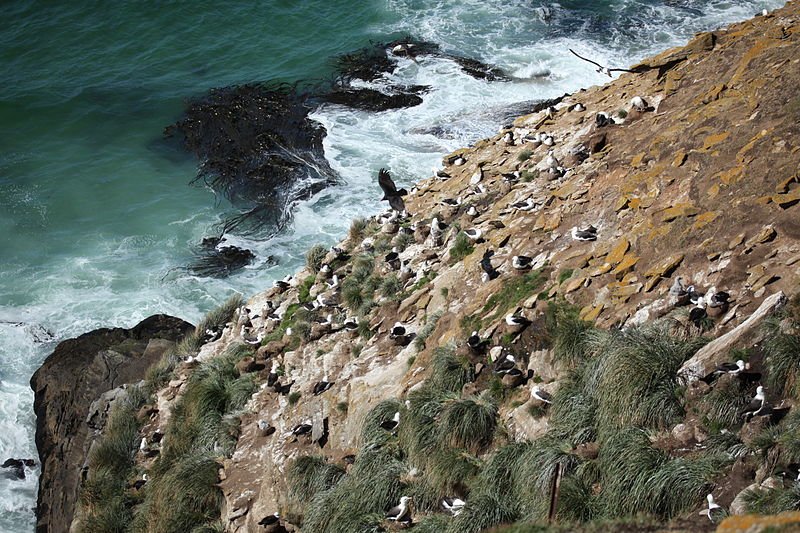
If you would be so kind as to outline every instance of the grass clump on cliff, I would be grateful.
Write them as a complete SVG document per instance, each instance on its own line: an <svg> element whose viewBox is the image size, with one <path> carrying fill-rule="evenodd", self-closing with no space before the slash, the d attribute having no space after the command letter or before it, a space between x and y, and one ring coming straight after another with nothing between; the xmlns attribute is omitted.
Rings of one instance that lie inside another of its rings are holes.
<svg viewBox="0 0 800 533"><path fill-rule="evenodd" d="M321 269L324 259L327 254L327 249L323 246L319 244L316 244L309 249L306 254L306 265L313 273L317 273Z"/></svg>
<svg viewBox="0 0 800 533"><path fill-rule="evenodd" d="M287 477L290 489L290 497L301 505L308 502L318 493L330 489L344 476L345 472L339 466L329 463L323 456L301 456L292 463L287 471Z"/></svg>
<svg viewBox="0 0 800 533"><path fill-rule="evenodd" d="M765 336L764 346L766 374L766 385L772 394L781 394L785 391L793 391L795 396L797 395L797 370L800 365L800 325L787 313L780 313L767 319L764 324Z"/></svg>
<svg viewBox="0 0 800 533"><path fill-rule="evenodd" d="M545 314L545 320L547 329L553 344L554 360L559 364L567 368L576 366L587 356L588 344L592 337L590 333L593 329L592 323L580 320L578 309L565 303L554 302L549 305Z"/></svg>
<svg viewBox="0 0 800 533"><path fill-rule="evenodd" d="M373 275L374 267L374 259L367 255L361 255L354 261L352 271L350 275L346 277L342 284L341 294L343 302L348 309L353 312L362 315L366 314L374 304L374 294L380 283L380 279Z"/></svg>
<svg viewBox="0 0 800 533"><path fill-rule="evenodd" d="M439 320L443 316L443 311L439 310L426 317L426 321L424 326L420 330L414 341L415 348L419 351L422 351L425 347L426 342L435 329Z"/></svg>
<svg viewBox="0 0 800 533"><path fill-rule="evenodd" d="M461 322L462 329L468 333L474 330L481 329L482 321L479 317L494 309L494 313L486 320L493 322L505 316L509 310L519 305L522 300L530 296L536 291L541 288L545 280L541 270L534 270L523 275L508 279L501 289L491 295L479 313L462 317Z"/></svg>
<svg viewBox="0 0 800 533"><path fill-rule="evenodd" d="M78 532L89 533L112 531L125 531L133 516L131 509L135 499L127 490L127 484L134 472L134 459L140 443L139 426L136 416L137 403L134 395L129 393L128 397L118 400L113 404L104 433L96 445L92 447L88 461L89 468L86 480L81 485L79 496L79 511Z"/></svg>
<svg viewBox="0 0 800 533"><path fill-rule="evenodd" d="M240 376L235 367L236 362L251 352L239 346L233 348L218 358L204 363L192 374L185 386L185 393L175 405L166 431L160 456L152 469L152 480L148 482L148 490L144 505L146 529L150 531L190 531L195 527L209 524L218 518L222 495L218 487L218 457L230 454L235 445L238 429L237 412L249 399L257 386L250 375Z"/></svg>
<svg viewBox="0 0 800 533"><path fill-rule="evenodd" d="M449 251L449 259L451 266L457 263L474 252L474 247L472 243L465 233L462 231L457 234L453 244Z"/></svg>

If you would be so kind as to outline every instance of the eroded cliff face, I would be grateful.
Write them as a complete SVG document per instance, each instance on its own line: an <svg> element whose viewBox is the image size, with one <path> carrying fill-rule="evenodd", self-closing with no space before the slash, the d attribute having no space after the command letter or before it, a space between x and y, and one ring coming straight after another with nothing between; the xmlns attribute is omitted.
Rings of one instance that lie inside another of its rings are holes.
<svg viewBox="0 0 800 533"><path fill-rule="evenodd" d="M36 442L42 466L37 507L37 532L64 532L70 529L76 504L82 469L96 431L102 428L105 411L90 417L90 407L101 395L118 387L141 380L149 366L160 359L170 346L193 327L188 322L165 315L155 315L144 320L131 329L115 328L104 328L61 342L32 377L31 386L35 394L34 409L37 417Z"/></svg>
<svg viewBox="0 0 800 533"><path fill-rule="evenodd" d="M414 273L430 268L432 280L406 292L401 302L383 301L367 318L375 335L366 342L343 330L288 350L261 349L258 356L280 361L301 397L294 405L268 388L254 395L235 454L224 463L225 523L229 531L257 531L257 522L271 513L292 509L287 500L286 467L297 456L321 453L335 462L356 450L365 413L384 398L401 397L427 376L431 348L451 342L463 345L469 332L461 328L464 317L482 317L481 335L498 341L503 332L503 318L484 306L517 275L510 263L514 255L532 256L546 279L519 302L522 312L533 318L541 312L544 297L562 297L580 307L581 317L603 327L644 323L664 315L675 306L667 291L677 278L704 290L712 287L731 294L733 303L713 319L712 337L733 329L753 313L765 297L779 293L796 294L800 277L800 178L798 174L798 135L800 70L797 3L790 3L785 9L719 31L698 35L686 46L645 61L615 81L567 96L553 111L518 118L511 129L443 158L449 179L426 179L405 201L416 227L415 240L399 256ZM446 230L440 244L421 233L435 215L446 224L481 230L481 240L463 260L452 263L447 256L458 231ZM547 419L532 419L525 406L501 409L501 417L514 439L533 439L547 431ZM436 312L441 314L423 349L396 346L387 334L397 320L418 333ZM290 438L292 427L308 419L319 426L325 418L330 435L324 448ZM550 391L557 389L558 372L550 365L551 351L532 351L529 363ZM248 302L251 309L261 310L266 299L279 305L298 301L295 288L280 294L272 289ZM483 284L479 262L487 249L496 252L491 261L502 276ZM596 241L574 240L571 228L597 227ZM369 239L373 242L398 230L396 223L384 222ZM317 397L310 390L323 377L336 382L331 390ZM550 172L549 152L569 171L562 177ZM274 435L262 436L256 421L267 420L278 429ZM364 247L362 239L348 239L341 246L355 254ZM614 125L599 126L595 116L601 112L613 117ZM531 141L541 132L553 136L553 146ZM326 289L321 276L312 288L312 296ZM295 275L296 285L314 274L306 270ZM355 358L350 347L362 343L363 348ZM513 181L502 177L520 171L520 179ZM711 369L729 353L718 352ZM448 206L444 199L460 200L459 206ZM631 101L637 96L645 102L637 108ZM386 276L392 268L381 264ZM345 414L336 405L347 405Z"/></svg>
<svg viewBox="0 0 800 533"><path fill-rule="evenodd" d="M708 336L728 339L699 351L680 371L688 384L730 358L730 349L754 346L763 338L758 323L800 292L800 191L798 125L800 118L800 4L791 1L784 9L722 30L698 35L689 44L645 61L606 86L579 91L548 110L522 117L496 136L443 157L445 176L424 179L405 199L409 220L382 215L360 225L338 246L347 253L331 252L321 261L331 267L328 273L302 269L288 283L252 297L218 339L203 345L195 359L180 366L170 384L158 394L154 415L141 430L144 438L166 433L171 412L196 367L247 341L242 334L265 337L251 356L236 367L241 374L252 374L261 386L245 406L234 453L220 460L220 485L224 498L221 522L226 531L260 531L259 521L278 512L289 529L300 522L299 508L288 498L287 467L300 456L322 455L345 470L362 443L361 431L366 415L377 403L418 390L429 376L434 348L448 345L466 357L466 339L474 329L493 347L515 353L523 371L533 370L537 380L502 380L506 392L497 416L506 441L534 440L548 432L549 418L531 394L534 385L553 395L564 377L564 368L555 364L544 326L546 309L563 300L577 307L581 318L601 328L634 327L669 315L673 329L686 337ZM659 436L667 453L708 438L699 417L690 418ZM728 292L730 302L721 307L702 302L703 316L690 315L673 288L693 285L701 292ZM765 477L742 465L729 482L718 480L720 502L727 507L743 487ZM491 385L485 355L472 366L479 379L464 386L463 399ZM695 510L683 516L685 528L703 530L713 526ZM499 277L483 282L480 262L488 251ZM504 320L511 312L534 322L521 334ZM82 458L65 463L40 444L43 464L82 465ZM389 334L397 321L417 337L409 343ZM512 265L514 256L530 257L530 269L520 270ZM314 395L314 386L323 379L334 383L328 391ZM573 229L584 230L594 226L596 235L576 240ZM574 453L597 457L596 442ZM291 434L300 423L312 426L307 436ZM292 387L283 393L270 384L275 368L279 385ZM355 308L361 309L358 325L349 323ZM479 238L470 239L461 230L479 230ZM789 409L793 401L773 398L775 403ZM447 226L441 231L431 228L433 218ZM386 257L395 246L400 257ZM358 299L375 300L369 308ZM708 388L688 393L700 397ZM76 487L77 469L69 482ZM316 301L314 310L300 310Z"/></svg>

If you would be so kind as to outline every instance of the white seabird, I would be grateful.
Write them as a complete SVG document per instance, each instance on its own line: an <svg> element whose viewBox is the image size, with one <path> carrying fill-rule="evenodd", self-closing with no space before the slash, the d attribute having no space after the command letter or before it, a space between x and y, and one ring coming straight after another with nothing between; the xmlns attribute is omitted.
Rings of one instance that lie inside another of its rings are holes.
<svg viewBox="0 0 800 533"><path fill-rule="evenodd" d="M380 427L387 431L393 431L398 427L400 419L400 413L398 410L394 415L392 419L389 420L385 420L380 423Z"/></svg>
<svg viewBox="0 0 800 533"><path fill-rule="evenodd" d="M476 185L482 180L483 176L483 171L482 167L478 167L478 168L475 173L474 173L470 179L470 185Z"/></svg>
<svg viewBox="0 0 800 533"><path fill-rule="evenodd" d="M715 523L725 516L725 510L719 505L714 501L713 495L709 493L707 496L707 508L699 513L701 515L707 516L712 523Z"/></svg>
<svg viewBox="0 0 800 533"><path fill-rule="evenodd" d="M648 104L643 98L639 96L635 96L631 101L632 108L638 111L643 112L647 110Z"/></svg>
<svg viewBox="0 0 800 533"><path fill-rule="evenodd" d="M402 496L398 505L390 509L386 514L386 519L398 522L406 522L411 520L410 511L408 504L410 497Z"/></svg>
<svg viewBox="0 0 800 533"><path fill-rule="evenodd" d="M441 505L447 512L453 516L458 516L461 512L465 506L465 502L458 498L450 498L446 497L441 500Z"/></svg>
<svg viewBox="0 0 800 533"><path fill-rule="evenodd" d="M554 155L554 151L549 149L547 157L545 159L545 163L548 168L556 168L561 164L558 160Z"/></svg>
<svg viewBox="0 0 800 533"><path fill-rule="evenodd" d="M512 268L519 270L526 270L532 268L532 258L528 256L520 255L515 255L512 259Z"/></svg>
<svg viewBox="0 0 800 533"><path fill-rule="evenodd" d="M543 390L540 387L536 386L531 390L531 396L536 399L540 401L548 404L552 404L552 396L547 392Z"/></svg>
<svg viewBox="0 0 800 533"><path fill-rule="evenodd" d="M744 361L740 359L733 363L726 362L726 363L719 364L714 372L716 374L726 374L737 375L742 372L746 369L746 365Z"/></svg>
<svg viewBox="0 0 800 533"><path fill-rule="evenodd" d="M577 227L573 227L571 230L571 235L574 240L583 241L593 241L597 239L597 229L591 225L584 229L580 229Z"/></svg>
<svg viewBox="0 0 800 533"><path fill-rule="evenodd" d="M480 240L482 235L482 231L478 228L472 228L464 230L464 233L471 241L476 242Z"/></svg>
<svg viewBox="0 0 800 533"><path fill-rule="evenodd" d="M523 316L511 313L505 316L505 322L508 326L517 327L524 327L530 324L531 322L530 320Z"/></svg>
<svg viewBox="0 0 800 533"><path fill-rule="evenodd" d="M757 388L756 395L746 407L739 413L748 421L753 417L761 415L768 405L765 399L764 387L760 385Z"/></svg>

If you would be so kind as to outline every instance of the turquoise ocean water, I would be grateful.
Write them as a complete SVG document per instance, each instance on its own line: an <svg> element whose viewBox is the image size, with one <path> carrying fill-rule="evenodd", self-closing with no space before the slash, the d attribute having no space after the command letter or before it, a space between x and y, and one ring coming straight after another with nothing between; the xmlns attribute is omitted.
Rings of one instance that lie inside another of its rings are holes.
<svg viewBox="0 0 800 533"><path fill-rule="evenodd" d="M250 295L300 266L305 248L316 242L331 244L345 232L351 218L378 211L374 170L387 165L404 184L430 175L444 153L497 131L499 111L514 102L551 97L605 80L565 51L571 47L613 66L625 66L653 52L684 42L693 34L782 5L780 1L621 0L544 2L536 0L420 0L212 2L189 2L5 2L0 5L0 185L0 462L9 457L36 457L29 377L58 341L101 326L131 326L148 315L162 311L194 321L234 291ZM213 87L263 80L305 81L331 75L330 57L405 34L433 41L445 49L496 64L515 75L516 82L491 83L470 78L443 59L401 60L391 80L432 86L422 106L375 114L333 107L318 110L313 117L327 127L326 156L344 181L296 207L293 225L279 235L264 241L241 240L261 259L240 273L223 280L199 279L180 269L192 258L192 248L232 207L205 188L188 185L197 169L193 158L160 142L162 129L179 117L187 98ZM0 477L0 531L32 531L37 472L34 468L24 482ZM279 259L278 265L269 267L262 261L269 254Z"/></svg>

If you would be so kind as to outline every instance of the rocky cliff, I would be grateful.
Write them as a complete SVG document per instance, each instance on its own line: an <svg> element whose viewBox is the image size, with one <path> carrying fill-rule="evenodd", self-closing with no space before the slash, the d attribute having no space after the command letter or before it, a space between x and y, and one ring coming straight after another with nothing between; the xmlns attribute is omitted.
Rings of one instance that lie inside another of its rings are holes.
<svg viewBox="0 0 800 533"><path fill-rule="evenodd" d="M133 459L126 486L84 506L78 530L107 519L103 501L125 502L120 513L134 530L187 531L199 526L228 531L378 531L401 526L383 514L407 495L416 531L473 531L516 522L515 531L532 531L551 517L566 530L709 530L726 515L793 509L800 417L794 412L796 368L800 362L800 315L796 301L800 279L800 175L798 171L800 4L791 1L785 8L723 30L698 35L685 46L646 60L608 85L581 90L532 115L520 117L494 137L445 156L440 174L422 181L404 198L409 217L388 213L354 222L349 235L333 250L312 249L306 268L246 302L222 329L197 328L196 341L144 407L135 428L149 446L126 451ZM40 444L42 461L58 461Z"/></svg>
<svg viewBox="0 0 800 533"><path fill-rule="evenodd" d="M181 320L164 315L156 315L146 319L130 329L117 328L96 330L60 343L30 380L35 394L34 409L37 417L36 440L42 467L37 507L37 532L53 532L68 531L72 520L83 467L96 430L102 428L105 412L96 401L105 393L143 378L148 367L161 358L166 350L193 326ZM89 407L96 404L97 408L92 412Z"/></svg>

